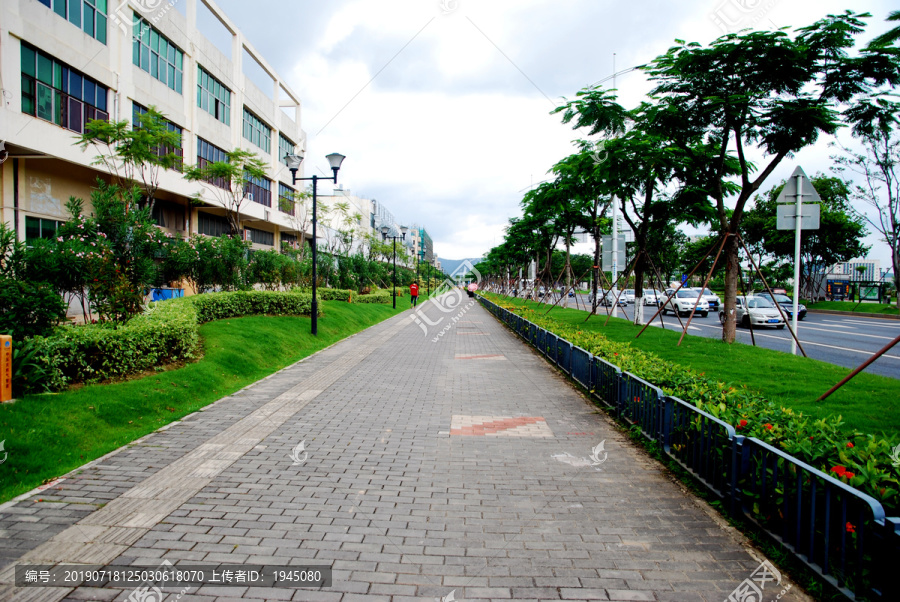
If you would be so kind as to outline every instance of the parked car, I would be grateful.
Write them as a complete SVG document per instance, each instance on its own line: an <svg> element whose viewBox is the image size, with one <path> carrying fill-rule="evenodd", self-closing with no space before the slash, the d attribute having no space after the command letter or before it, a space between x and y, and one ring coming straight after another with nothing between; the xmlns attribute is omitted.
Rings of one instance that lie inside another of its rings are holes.
<svg viewBox="0 0 900 602"><path fill-rule="evenodd" d="M783 329L786 325L780 313L773 303L768 299L757 296L750 296L744 297L738 296L736 300L736 318L737 324L743 327L758 326L772 326L778 329ZM720 323L725 324L725 312L723 308L719 312Z"/></svg>
<svg viewBox="0 0 900 602"><path fill-rule="evenodd" d="M612 307L615 303L618 292L599 290L600 298L599 305L603 307ZM624 307L628 305L624 299L624 293L618 297L618 306ZM588 297L588 302L593 302L593 294L591 293Z"/></svg>
<svg viewBox="0 0 900 602"><path fill-rule="evenodd" d="M688 289L680 289L676 292L672 289L668 289L665 294L666 298L672 296L663 307L662 313L669 311L681 315L687 315L693 310L702 317L707 317L709 312L709 303L699 296L699 292Z"/></svg>
<svg viewBox="0 0 900 602"><path fill-rule="evenodd" d="M767 292L763 293L758 293L756 296L767 299L772 302L780 305L789 319L792 319L793 315L793 300L788 296L784 294L780 294L773 291L774 297ZM802 320L806 317L807 309L803 304L798 304L798 320Z"/></svg>
<svg viewBox="0 0 900 602"><path fill-rule="evenodd" d="M661 304L665 298L665 295L661 292L655 289L644 289L643 304L646 305L650 305L657 306Z"/></svg>
<svg viewBox="0 0 900 602"><path fill-rule="evenodd" d="M626 303L635 303L635 289L624 289L622 292L622 296Z"/></svg>
<svg viewBox="0 0 900 602"><path fill-rule="evenodd" d="M690 289L702 294L701 295L707 302L709 306L709 311L716 313L720 309L721 302L720 298L708 288L695 287L695 288Z"/></svg>

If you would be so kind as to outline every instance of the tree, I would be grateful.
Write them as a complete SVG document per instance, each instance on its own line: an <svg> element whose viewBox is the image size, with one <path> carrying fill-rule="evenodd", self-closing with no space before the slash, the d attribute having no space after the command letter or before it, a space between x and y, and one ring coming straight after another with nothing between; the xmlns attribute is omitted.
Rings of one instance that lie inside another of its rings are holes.
<svg viewBox="0 0 900 602"><path fill-rule="evenodd" d="M811 179L811 183L821 197L819 230L803 230L801 244L801 283L795 283L796 293L807 299L814 299L821 287L822 281L829 267L835 264L865 255L869 248L861 243L867 234L863 218L854 212L851 203L851 191L847 184L840 179L819 174ZM742 226L743 237L750 247L759 247L766 255L776 260L773 268L782 263L792 267L795 244L794 230L777 230L777 198L785 186L784 181L766 194L755 198L755 207L747 211Z"/></svg>
<svg viewBox="0 0 900 602"><path fill-rule="evenodd" d="M715 203L719 233L726 238L724 252L726 265L723 340L730 343L735 340L735 303L740 262L738 234L747 203L782 160L816 141L821 134L834 134L842 123L838 108L886 83L893 85L900 81L896 58L883 51L865 51L860 57L847 56L856 36L864 30L863 18L870 16L849 11L841 15L832 15L798 31L793 39L785 31L727 34L706 47L682 41L644 68L657 84L651 94L660 98L679 117L680 125L672 132L685 141L701 136L719 152L709 164L714 176L710 193ZM728 158L732 148L739 163L739 191L727 207ZM746 146L756 146L765 154L759 171L746 157Z"/></svg>
<svg viewBox="0 0 900 602"><path fill-rule="evenodd" d="M832 156L837 163L836 172L852 171L862 176L865 183L853 187L853 197L874 211L874 216L869 212L864 213L865 219L881 235L891 251L895 290L900 291L900 134L898 130L900 104L881 98L875 98L859 104L849 115L853 123L852 133L863 145L863 153L857 153L844 148L844 156ZM900 309L900 295L897 295L897 305Z"/></svg>
<svg viewBox="0 0 900 602"><path fill-rule="evenodd" d="M137 127L125 120L114 122L103 120L92 120L86 125L84 133L75 142L84 150L92 146L98 151L93 164L105 166L120 191L129 191L135 186L139 186L144 196L138 202L138 208L147 207L152 211L159 184L159 176L161 169L181 168L181 158L175 151L181 148L181 135L170 129L168 120L154 106L137 116Z"/></svg>
<svg viewBox="0 0 900 602"><path fill-rule="evenodd" d="M217 198L225 209L230 228L230 233L234 236L240 235L241 225L240 212L242 207L248 199L248 187L255 182L266 178L266 165L255 153L241 149L236 149L226 153L226 160L199 164L187 169L184 176L187 180L199 182ZM195 198L198 202L203 201L199 192Z"/></svg>
<svg viewBox="0 0 900 602"><path fill-rule="evenodd" d="M900 26L897 26L878 36L871 41L868 47L871 49L884 48L891 46L898 40L900 40ZM895 22L900 20L900 11L893 11L888 16L887 21Z"/></svg>

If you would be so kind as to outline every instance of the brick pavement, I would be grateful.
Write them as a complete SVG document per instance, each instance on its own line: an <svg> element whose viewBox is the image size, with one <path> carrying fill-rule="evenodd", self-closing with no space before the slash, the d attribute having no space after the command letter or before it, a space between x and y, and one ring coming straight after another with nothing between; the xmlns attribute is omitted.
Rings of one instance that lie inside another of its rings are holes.
<svg viewBox="0 0 900 602"><path fill-rule="evenodd" d="M205 586L184 593L169 590L167 600L483 600L723 600L760 565L741 538L675 482L548 365L479 306L466 300L466 313L454 323L431 303L421 307L431 323L445 317L425 334L407 312L300 362L82 469L32 497L0 508L0 600L136 600L133 589L13 588L12 563L107 563L157 566L161 563L327 564L334 568L334 586L321 590ZM604 440L604 462L591 461L592 449ZM780 600L808 599L795 588ZM769 584L765 601L781 592Z"/></svg>

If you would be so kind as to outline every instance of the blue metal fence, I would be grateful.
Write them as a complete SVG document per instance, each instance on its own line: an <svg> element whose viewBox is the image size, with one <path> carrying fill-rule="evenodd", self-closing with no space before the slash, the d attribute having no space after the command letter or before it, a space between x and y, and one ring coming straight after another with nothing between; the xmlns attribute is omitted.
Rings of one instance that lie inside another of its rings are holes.
<svg viewBox="0 0 900 602"><path fill-rule="evenodd" d="M571 357L571 374L572 378L588 390L592 389L592 354L579 347L576 346L572 348Z"/></svg>
<svg viewBox="0 0 900 602"><path fill-rule="evenodd" d="M900 556L900 518L887 517L879 501L758 439L738 436L733 426L676 397L665 396L659 388L635 376L511 312L479 296L480 303L589 391L594 397L627 422L639 426L645 437L658 442L666 455L688 471L711 492L724 501L731 512L745 516L782 543L802 561L853 599L861 594L876 600L900 600L900 580L893 578L895 560Z"/></svg>

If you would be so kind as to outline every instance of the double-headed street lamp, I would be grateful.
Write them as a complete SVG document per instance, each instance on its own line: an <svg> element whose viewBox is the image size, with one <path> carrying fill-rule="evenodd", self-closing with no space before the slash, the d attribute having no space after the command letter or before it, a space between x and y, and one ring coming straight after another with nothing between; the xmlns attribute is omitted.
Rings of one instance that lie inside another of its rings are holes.
<svg viewBox="0 0 900 602"><path fill-rule="evenodd" d="M396 243L397 239L405 240L405 236L409 228L402 226L400 228L401 232L400 236L393 235L388 237L388 233L392 231L389 226L382 226L381 229L383 240L392 239L393 243L393 266L394 270L393 277L393 308L396 309L396 292L397 278L396 255Z"/></svg>
<svg viewBox="0 0 900 602"><path fill-rule="evenodd" d="M312 289L311 320L311 335L317 335L317 316L318 312L316 291L317 283L317 186L318 180L325 180L337 183L337 174L345 157L337 152L326 156L333 172L333 177L322 177L315 175L308 178L297 178L297 172L303 159L303 154L289 154L284 157L291 172L294 186L299 181L313 181L312 225Z"/></svg>

